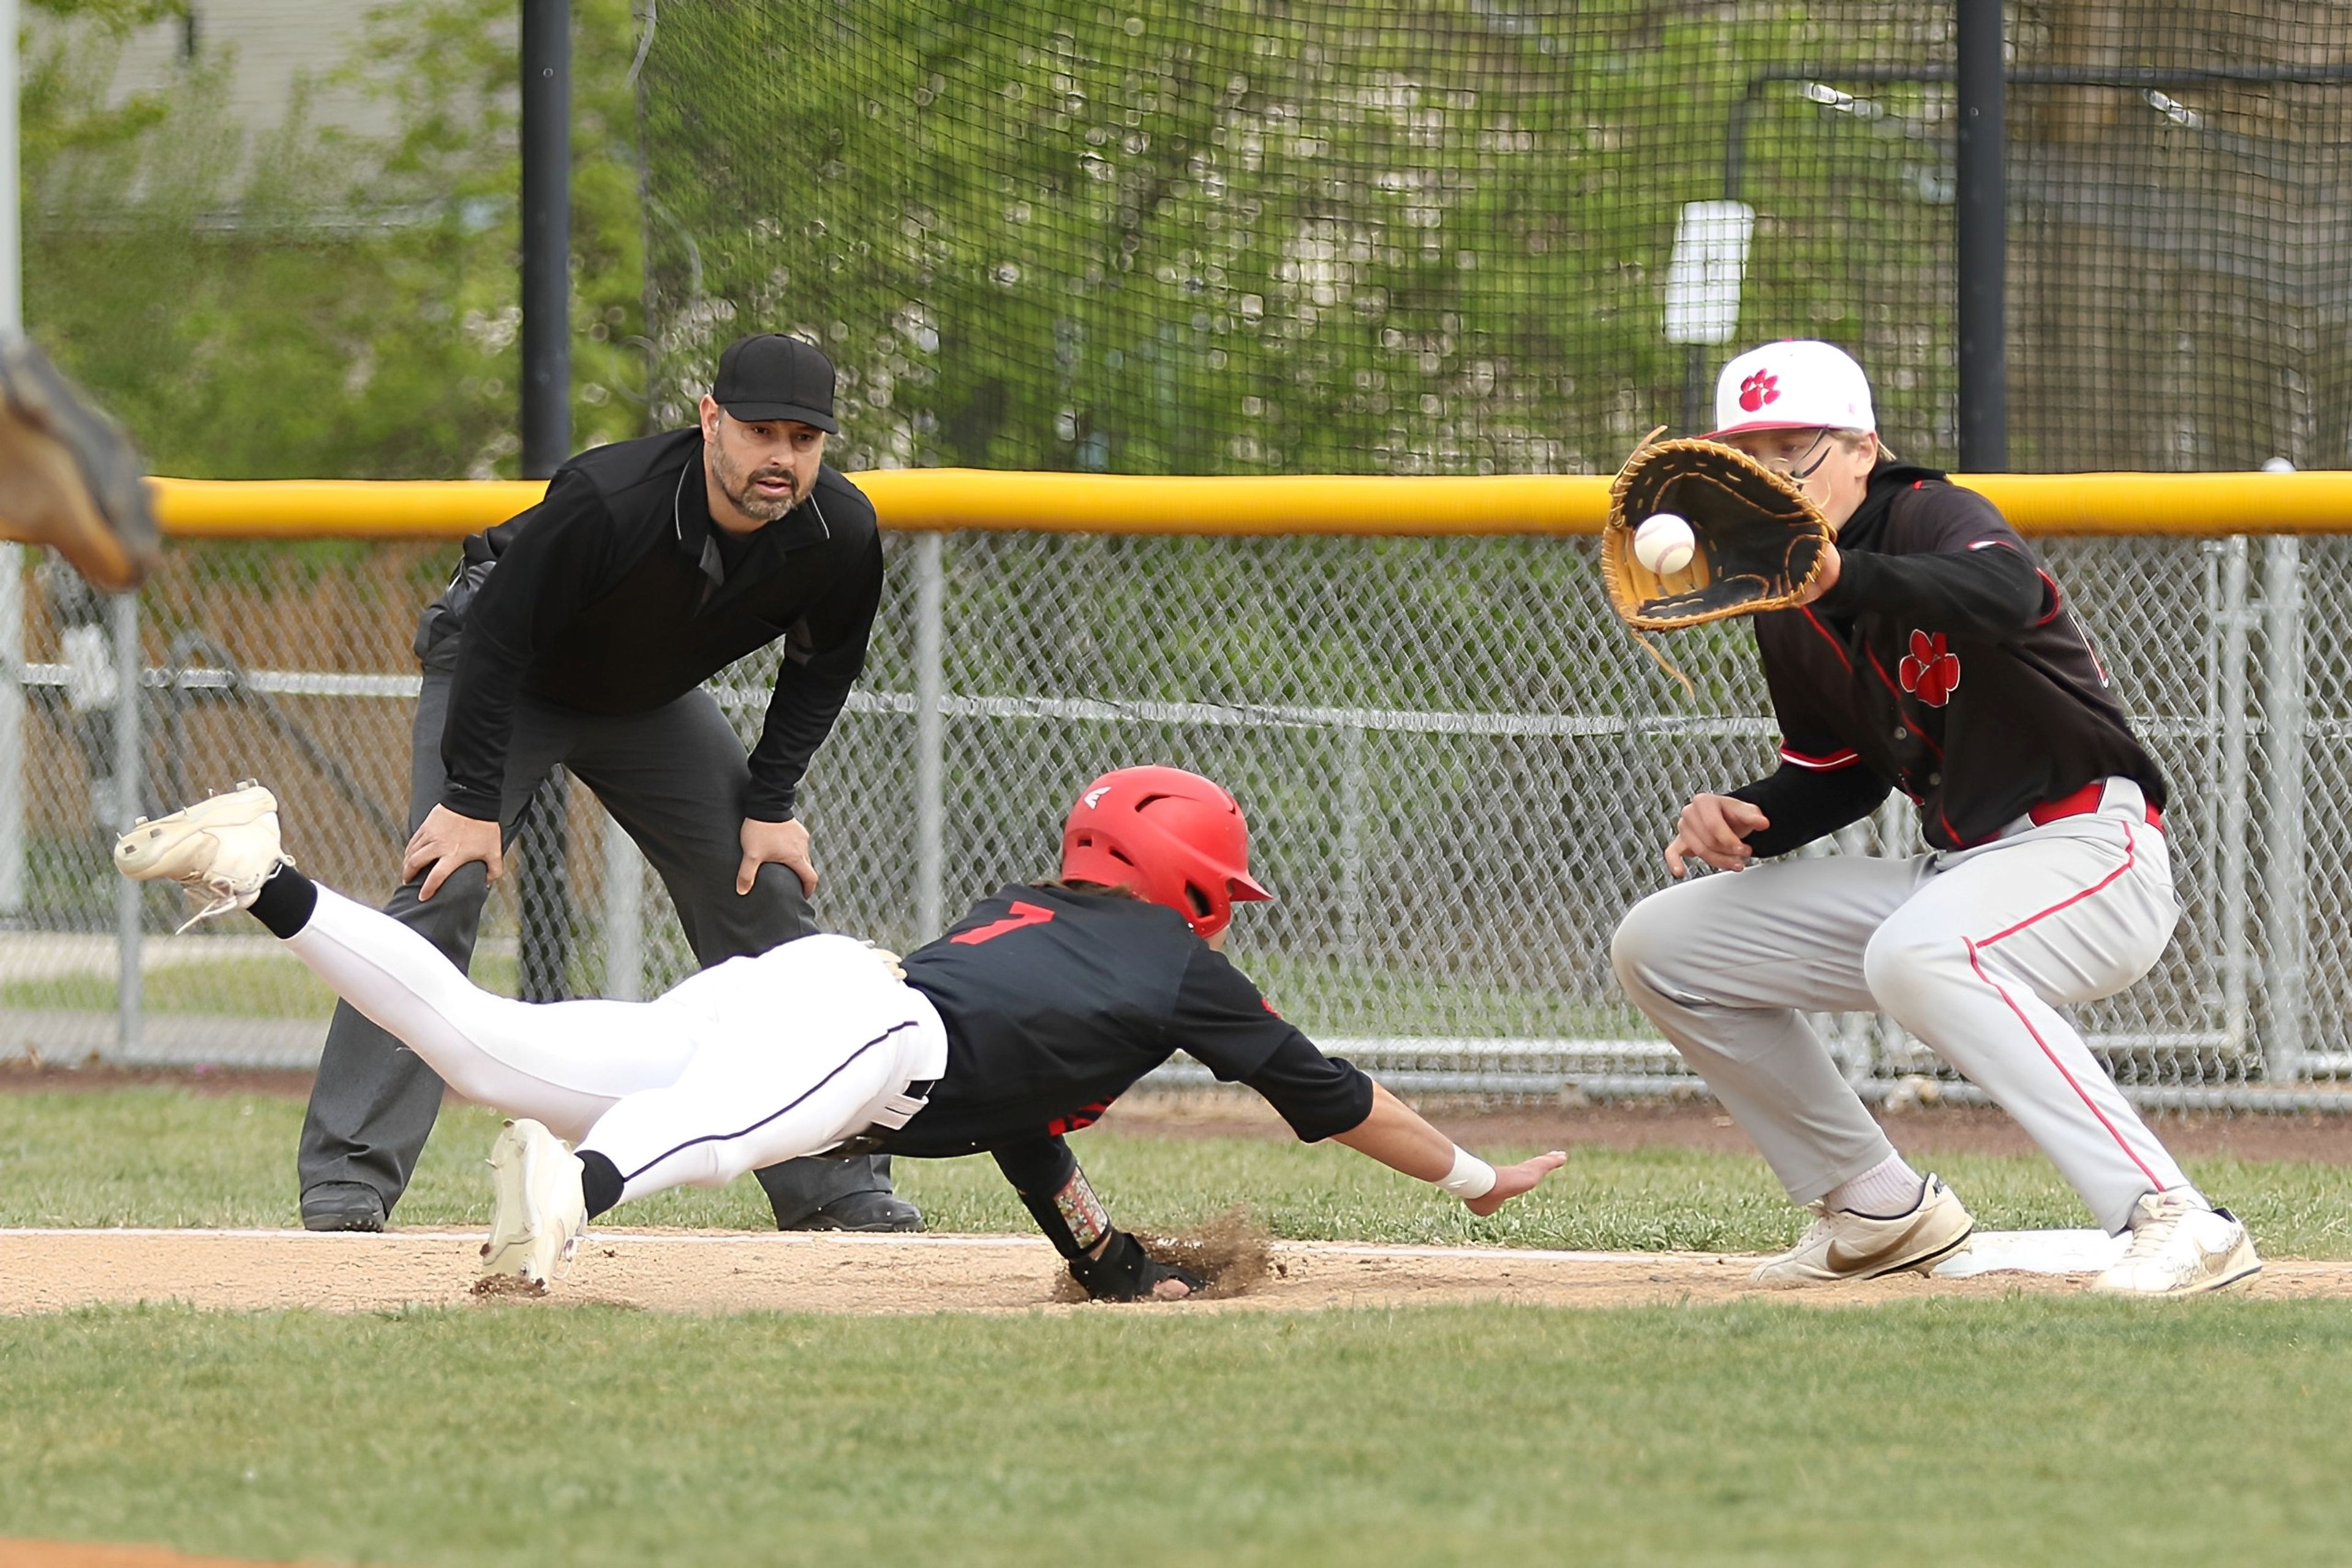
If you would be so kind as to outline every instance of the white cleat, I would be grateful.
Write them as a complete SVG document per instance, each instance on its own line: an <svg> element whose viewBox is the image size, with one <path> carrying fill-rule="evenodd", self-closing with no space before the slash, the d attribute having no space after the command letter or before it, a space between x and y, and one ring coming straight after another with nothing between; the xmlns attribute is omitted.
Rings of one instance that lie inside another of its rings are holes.
<svg viewBox="0 0 2352 1568"><path fill-rule="evenodd" d="M270 791L247 779L230 794L214 796L157 820L141 818L115 842L114 861L121 874L135 880L172 880L205 904L179 930L183 931L205 918L250 907L262 884L281 865L293 864L281 847L276 799Z"/></svg>
<svg viewBox="0 0 2352 1568"><path fill-rule="evenodd" d="M507 1280L543 1292L551 1278L572 1258L586 1223L581 1161L542 1124L530 1118L508 1121L493 1145L488 1163L493 1168L494 1208L490 1235L482 1248L482 1280L475 1287L478 1292L503 1288Z"/></svg>
<svg viewBox="0 0 2352 1568"><path fill-rule="evenodd" d="M1895 1216L1874 1216L1814 1205L1817 1219L1791 1250L1767 1259L1750 1276L1757 1284L1791 1286L1873 1279L1907 1269L1927 1272L1937 1263L1967 1248L1974 1220L1954 1194L1934 1173L1925 1177L1920 1200L1909 1213Z"/></svg>
<svg viewBox="0 0 2352 1568"><path fill-rule="evenodd" d="M2097 1277L2089 1289L2095 1293L2148 1298L2170 1298L2221 1290L2248 1282L2263 1267L2242 1224L2226 1210L2213 1208L2183 1190L2144 1194L2136 1204L2130 1221L2133 1238L2123 1258Z"/></svg>

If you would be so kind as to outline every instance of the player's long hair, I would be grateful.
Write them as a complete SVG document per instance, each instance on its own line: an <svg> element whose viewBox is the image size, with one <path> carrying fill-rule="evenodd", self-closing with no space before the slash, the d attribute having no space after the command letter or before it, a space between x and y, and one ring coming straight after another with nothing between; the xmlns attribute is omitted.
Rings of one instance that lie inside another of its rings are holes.
<svg viewBox="0 0 2352 1568"><path fill-rule="evenodd" d="M1091 880L1055 878L1031 882L1027 885L1044 889L1061 890L1083 894L1122 898L1139 901L1146 901L1139 892L1129 887L1098 883Z"/></svg>

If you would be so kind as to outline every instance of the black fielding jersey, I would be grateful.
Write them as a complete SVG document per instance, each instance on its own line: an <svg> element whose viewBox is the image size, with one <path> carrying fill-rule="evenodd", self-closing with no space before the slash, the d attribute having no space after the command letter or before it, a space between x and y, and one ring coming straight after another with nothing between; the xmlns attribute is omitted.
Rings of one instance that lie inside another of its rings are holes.
<svg viewBox="0 0 2352 1568"><path fill-rule="evenodd" d="M1772 823L1750 841L1759 854L1780 853L1862 817L1895 786L1916 801L1928 843L1948 850L1986 842L2031 808L2065 797L2100 777L2131 777L2160 808L2167 794L2160 772L2134 737L2100 661L2039 556L1985 498L1928 469L1882 463L1861 506L1839 533L1840 581L1814 605L1755 616L1755 637L1782 735L1780 771L1731 794L1759 805Z"/></svg>
<svg viewBox="0 0 2352 1568"><path fill-rule="evenodd" d="M948 1039L947 1067L922 1110L902 1129L878 1134L883 1151L913 1156L953 1156L1059 1134L1087 1125L1116 1098L1181 1047L1223 1080L1244 1082L1265 1095L1302 1139L1313 1141L1354 1129L1371 1112L1371 1080L1343 1058L1327 1058L1272 1009L1256 987L1171 910L1130 897L1051 886L1013 885L979 902L945 935L903 960L908 984L929 998L941 1015Z"/></svg>

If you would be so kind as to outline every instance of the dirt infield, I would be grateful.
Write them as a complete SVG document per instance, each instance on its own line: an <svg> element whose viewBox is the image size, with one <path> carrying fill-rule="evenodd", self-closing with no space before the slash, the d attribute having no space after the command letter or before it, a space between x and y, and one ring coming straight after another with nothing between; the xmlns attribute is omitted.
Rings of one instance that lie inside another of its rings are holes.
<svg viewBox="0 0 2352 1568"><path fill-rule="evenodd" d="M277 1231L123 1230L0 1231L0 1313L23 1314L104 1303L175 1300L204 1308L382 1310L410 1304L535 1309L569 1300L690 1312L766 1310L879 1313L1109 1310L1066 1302L1058 1258L1035 1238L968 1236L874 1237L598 1230L570 1273L545 1300L481 1300L471 1293L481 1232L423 1231L371 1236ZM1281 1242L1273 1245L1267 1275L1235 1298L1142 1310L1215 1311L1375 1307L1496 1301L1579 1307L1721 1302L1760 1293L1747 1281L1752 1259L1716 1255L1601 1253ZM1910 1277L1791 1292L1804 1301L1835 1305L2081 1290L2086 1276L1996 1271L1959 1279ZM2260 1297L2352 1299L2352 1262L2272 1261L2252 1289Z"/></svg>

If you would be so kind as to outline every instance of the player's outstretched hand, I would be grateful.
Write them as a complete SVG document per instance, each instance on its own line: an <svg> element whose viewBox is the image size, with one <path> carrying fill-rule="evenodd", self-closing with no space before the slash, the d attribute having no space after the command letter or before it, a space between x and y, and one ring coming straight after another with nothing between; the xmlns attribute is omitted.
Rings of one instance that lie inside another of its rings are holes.
<svg viewBox="0 0 2352 1568"><path fill-rule="evenodd" d="M1685 857L1695 858L1717 870L1737 871L1745 868L1754 858L1746 837L1770 826L1767 816L1754 805L1735 797L1700 793L1683 808L1678 820L1678 830L1664 850L1665 865L1677 879L1686 875Z"/></svg>
<svg viewBox="0 0 2352 1568"><path fill-rule="evenodd" d="M782 864L793 871L800 880L804 897L813 897L819 880L810 851L810 836L804 826L791 818L778 823L746 817L740 829L740 841L742 853L736 887L739 897L751 893L761 865L771 863Z"/></svg>
<svg viewBox="0 0 2352 1568"><path fill-rule="evenodd" d="M499 824L465 816L436 805L406 846L402 865L402 881L406 881L429 866L431 869L418 893L419 901L429 901L451 874L468 862L484 862L489 881L495 883L502 874L502 842Z"/></svg>
<svg viewBox="0 0 2352 1568"><path fill-rule="evenodd" d="M1533 1189L1552 1172L1565 1164L1567 1157L1564 1152L1552 1151L1511 1166L1496 1168L1496 1184L1483 1197L1464 1200L1471 1212L1483 1217L1496 1213L1509 1200Z"/></svg>

